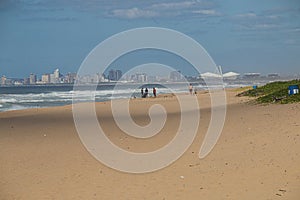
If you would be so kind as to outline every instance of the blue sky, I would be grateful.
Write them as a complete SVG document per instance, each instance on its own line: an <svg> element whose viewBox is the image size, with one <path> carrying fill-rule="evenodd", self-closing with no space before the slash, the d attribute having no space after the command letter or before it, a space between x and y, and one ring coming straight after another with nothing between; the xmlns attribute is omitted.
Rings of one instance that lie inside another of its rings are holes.
<svg viewBox="0 0 300 200"><path fill-rule="evenodd" d="M110 36L119 32L138 27L153 26L169 28L179 31L195 39L207 50L217 64L223 66L224 71L273 73L290 74L300 73L300 0L225 0L171 1L167 0L155 1L146 1L134 0L130 1L114 0L108 1L94 0L0 0L0 76L5 75L9 77L26 77L32 72L39 75L51 72L56 68L60 68L63 73L76 72L82 61L96 45ZM193 74L193 70L189 69L182 61L170 58L170 55L158 55L160 52L140 52L134 56L130 55L117 64L117 68L150 62L166 63L188 74Z"/></svg>

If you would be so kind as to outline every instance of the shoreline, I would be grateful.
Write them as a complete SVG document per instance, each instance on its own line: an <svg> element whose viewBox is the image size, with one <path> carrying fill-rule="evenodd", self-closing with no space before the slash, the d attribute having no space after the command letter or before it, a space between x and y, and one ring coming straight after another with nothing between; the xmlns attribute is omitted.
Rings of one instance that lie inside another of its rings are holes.
<svg viewBox="0 0 300 200"><path fill-rule="evenodd" d="M156 98L152 96L150 96L146 98L139 97L133 98L135 97L127 98L119 98L108 100L99 101L91 102L79 102L82 103L93 103L97 104L106 103L110 103L111 101L122 100L142 100L146 101L150 99L154 100L156 99L158 100L162 98L166 98L173 97L177 95L190 95L188 91L184 92L172 93L162 93L158 94ZM55 106L51 106L39 107L40 106L28 108L22 109L8 110L4 111L0 111L0 117L2 113L18 111L23 111L30 110L28 111L40 110L44 109L55 108L72 107L73 103L69 104ZM234 91L237 89L240 91L246 90L246 89L250 87L240 87L242 88L226 88L225 91ZM197 95L201 95L209 93L209 91L207 90L197 90ZM149 93L150 95L152 94L150 93Z"/></svg>

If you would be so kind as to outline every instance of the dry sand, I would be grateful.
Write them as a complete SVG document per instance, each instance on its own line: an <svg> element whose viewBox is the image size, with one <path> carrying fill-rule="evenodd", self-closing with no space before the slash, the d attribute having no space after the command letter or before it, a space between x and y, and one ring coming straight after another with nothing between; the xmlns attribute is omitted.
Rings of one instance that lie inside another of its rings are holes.
<svg viewBox="0 0 300 200"><path fill-rule="evenodd" d="M156 200L197 199L245 199L254 200L281 199L296 200L300 199L300 104L280 105L257 105L246 102L250 99L235 97L237 90L227 91L228 102L226 123L221 136L216 146L208 156L201 160L197 156L210 120L209 97L206 93L198 94L201 104L201 116L200 125L197 136L194 142L181 158L168 167L152 173L142 174L130 174L119 172L105 166L91 156L82 144L76 132L73 120L71 106L6 112L0 113L0 199L102 199L151 199ZM136 139L124 135L115 124L110 112L110 102L97 103L97 108L100 122L108 133L107 135L114 143L127 150L139 152L144 152L164 146L173 136L178 127L179 118L178 111L178 103L175 97L163 95L155 99L135 99L131 101L131 110L133 118L138 124L144 125L149 122L149 117L145 114L148 107L154 103L159 103L165 106L170 113L166 125L161 133L148 140Z"/></svg>

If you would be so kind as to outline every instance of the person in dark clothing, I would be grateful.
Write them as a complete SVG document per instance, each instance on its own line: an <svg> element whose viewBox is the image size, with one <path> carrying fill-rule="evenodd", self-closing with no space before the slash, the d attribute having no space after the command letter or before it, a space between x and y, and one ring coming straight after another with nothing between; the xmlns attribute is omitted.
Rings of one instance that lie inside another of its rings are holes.
<svg viewBox="0 0 300 200"><path fill-rule="evenodd" d="M142 94L142 98L146 98L148 95L148 89L146 87L145 90Z"/></svg>
<svg viewBox="0 0 300 200"><path fill-rule="evenodd" d="M141 97L143 97L144 93L144 89L142 87L141 89Z"/></svg>
<svg viewBox="0 0 300 200"><path fill-rule="evenodd" d="M153 94L155 98L156 96L156 89L157 88L153 87Z"/></svg>
<svg viewBox="0 0 300 200"><path fill-rule="evenodd" d="M192 96L193 93L193 87L191 83L189 86L189 91Z"/></svg>

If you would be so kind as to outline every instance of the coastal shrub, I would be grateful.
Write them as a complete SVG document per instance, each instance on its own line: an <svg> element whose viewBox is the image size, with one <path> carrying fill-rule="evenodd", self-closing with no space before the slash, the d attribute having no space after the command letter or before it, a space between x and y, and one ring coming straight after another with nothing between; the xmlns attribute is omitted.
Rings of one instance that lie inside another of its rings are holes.
<svg viewBox="0 0 300 200"><path fill-rule="evenodd" d="M244 96L257 97L256 101L260 103L272 103L272 102L285 104L290 103L300 102L300 94L297 94L289 96L288 93L288 87L291 85L300 85L300 80L293 80L289 81L281 81L269 83L256 89L251 89L241 93L237 96Z"/></svg>

